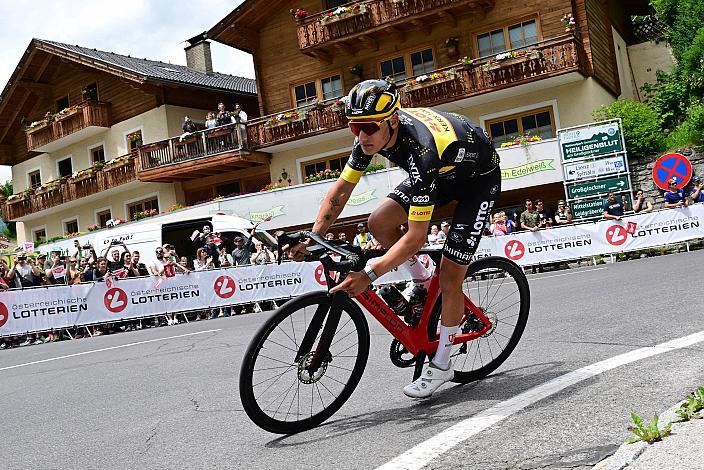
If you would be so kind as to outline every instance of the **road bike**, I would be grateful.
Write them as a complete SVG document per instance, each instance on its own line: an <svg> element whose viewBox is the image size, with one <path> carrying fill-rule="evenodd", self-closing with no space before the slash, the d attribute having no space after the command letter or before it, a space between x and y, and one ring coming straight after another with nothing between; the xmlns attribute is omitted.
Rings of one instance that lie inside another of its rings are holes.
<svg viewBox="0 0 704 470"><path fill-rule="evenodd" d="M383 255L384 250L361 250L344 242L327 241L311 231L288 234L278 232L279 261L283 246L292 246L308 237L315 242L305 260L321 262L318 273L327 283L328 291L311 292L290 300L279 308L259 329L246 351L240 372L239 389L244 410L255 424L271 433L292 434L308 430L324 422L346 402L361 379L367 361L370 344L369 326L360 304L394 337L390 349L391 362L397 367L414 367L413 380L418 377L427 358L432 358L438 344L437 339L442 300L437 269L433 275L423 303L412 306L399 316L379 295L372 286L353 300L346 292L329 293L329 289L342 282L349 272L362 270L369 259ZM518 343L526 325L530 307L529 286L523 270L509 259L486 256L470 264L463 284L465 313L453 342L452 356L455 383L467 383L481 379L497 369L510 355ZM439 265L441 250L420 250L420 254L427 254Z"/></svg>

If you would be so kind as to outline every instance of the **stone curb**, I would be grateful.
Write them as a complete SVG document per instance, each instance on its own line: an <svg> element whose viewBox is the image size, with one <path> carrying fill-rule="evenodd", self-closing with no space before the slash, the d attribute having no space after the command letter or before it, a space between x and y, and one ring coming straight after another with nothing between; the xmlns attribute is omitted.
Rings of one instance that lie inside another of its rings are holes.
<svg viewBox="0 0 704 470"><path fill-rule="evenodd" d="M592 468L594 470L621 470L625 469L635 462L651 445L643 441L632 444L623 443L613 455L600 462ZM670 421L674 422L679 419L676 412L684 401L681 401L661 414L659 421L661 429ZM647 418L648 422L652 417L644 418L644 422ZM674 423L673 428L677 426L677 423Z"/></svg>

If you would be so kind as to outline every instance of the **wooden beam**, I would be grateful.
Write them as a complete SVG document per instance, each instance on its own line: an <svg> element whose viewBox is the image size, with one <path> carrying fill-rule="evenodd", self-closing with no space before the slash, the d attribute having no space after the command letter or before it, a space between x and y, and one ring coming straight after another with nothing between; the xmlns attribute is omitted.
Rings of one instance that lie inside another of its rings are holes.
<svg viewBox="0 0 704 470"><path fill-rule="evenodd" d="M335 49L337 49L339 53L349 56L354 56L356 53L356 51L346 43L342 42L339 42L334 45Z"/></svg>
<svg viewBox="0 0 704 470"><path fill-rule="evenodd" d="M365 34L360 37L360 39L362 42L366 47L375 51L379 50L379 46L378 41L371 36L366 34Z"/></svg>
<svg viewBox="0 0 704 470"><path fill-rule="evenodd" d="M17 83L17 87L27 90L40 93L49 92L52 88L51 84L34 82L27 80L19 80Z"/></svg>
<svg viewBox="0 0 704 470"><path fill-rule="evenodd" d="M417 29L425 33L426 35L430 36L432 32L432 25L430 22L426 22L418 19L413 19L410 23Z"/></svg>
<svg viewBox="0 0 704 470"><path fill-rule="evenodd" d="M405 40L405 32L402 30L398 28L393 26L388 26L390 27L385 28L385 31L390 34L394 35L398 38L399 42L404 42Z"/></svg>
<svg viewBox="0 0 704 470"><path fill-rule="evenodd" d="M6 105L9 101L8 97L13 91L17 85L17 81L21 80L22 75L23 75L36 53L36 48L32 48L27 57L20 60L24 60L23 64L17 66L17 79L14 83L10 83L10 89L2 102L0 102L0 114L2 114Z"/></svg>
<svg viewBox="0 0 704 470"><path fill-rule="evenodd" d="M16 109L14 113L12 113L8 121L8 124L4 130L0 134L0 142L4 141L10 129L12 128L15 121L18 117L22 111L31 95L30 91L25 91L20 105Z"/></svg>
<svg viewBox="0 0 704 470"><path fill-rule="evenodd" d="M265 165L269 165L271 160L271 156L269 154L261 152L244 152L239 156L235 156L235 161L245 161L253 163L257 163Z"/></svg>
<svg viewBox="0 0 704 470"><path fill-rule="evenodd" d="M37 73L34 78L35 83L36 82L40 81L42 76L46 70L47 68L54 58L54 56L50 54L46 54L46 56L44 60L40 66Z"/></svg>
<svg viewBox="0 0 704 470"><path fill-rule="evenodd" d="M311 51L310 54L314 56L317 59L322 61L327 64L333 63L332 62L332 60L330 56L327 52L320 50L316 50L318 51Z"/></svg>

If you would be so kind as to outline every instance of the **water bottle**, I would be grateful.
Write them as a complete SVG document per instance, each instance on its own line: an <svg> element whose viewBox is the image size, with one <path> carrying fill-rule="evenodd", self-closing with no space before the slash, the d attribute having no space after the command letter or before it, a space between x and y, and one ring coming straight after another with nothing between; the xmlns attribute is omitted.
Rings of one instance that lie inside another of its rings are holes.
<svg viewBox="0 0 704 470"><path fill-rule="evenodd" d="M392 285L381 286L378 292L387 304L398 316L403 317L410 311L410 305L401 292Z"/></svg>
<svg viewBox="0 0 704 470"><path fill-rule="evenodd" d="M427 296L427 289L422 285L416 285L409 299L410 311L409 317L405 319L407 324L414 326L419 323L424 309Z"/></svg>

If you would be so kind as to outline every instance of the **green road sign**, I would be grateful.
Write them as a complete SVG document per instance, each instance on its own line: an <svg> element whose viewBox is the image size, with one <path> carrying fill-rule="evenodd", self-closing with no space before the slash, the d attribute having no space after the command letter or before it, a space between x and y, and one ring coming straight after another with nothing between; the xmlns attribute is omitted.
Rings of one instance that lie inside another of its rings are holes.
<svg viewBox="0 0 704 470"><path fill-rule="evenodd" d="M573 199L607 193L611 191L622 191L630 189L628 178L625 176L621 177L616 177L594 182L579 183L568 186L568 198Z"/></svg>
<svg viewBox="0 0 704 470"><path fill-rule="evenodd" d="M624 151L622 144L621 132L617 121L605 124L594 124L579 128L575 128L559 132L558 135L563 155L564 160L576 159L586 157L596 157Z"/></svg>
<svg viewBox="0 0 704 470"><path fill-rule="evenodd" d="M575 202L570 203L574 219L590 218L593 217L599 217L603 215L603 207L606 200L605 198L598 198ZM627 208L631 210L632 206L631 196L629 192L628 194L625 194L626 198ZM621 198L622 194L616 194L617 199Z"/></svg>

